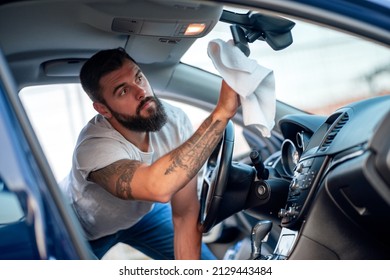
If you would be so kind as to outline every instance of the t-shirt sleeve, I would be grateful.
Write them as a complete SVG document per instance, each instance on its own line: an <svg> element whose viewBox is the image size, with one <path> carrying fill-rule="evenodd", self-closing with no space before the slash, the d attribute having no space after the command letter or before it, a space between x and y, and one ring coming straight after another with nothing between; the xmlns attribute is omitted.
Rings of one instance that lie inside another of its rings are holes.
<svg viewBox="0 0 390 280"><path fill-rule="evenodd" d="M133 158L129 154L125 148L123 143L107 138L90 138L82 143L76 148L75 155L76 164L77 168L85 179L89 176L90 172L98 170L107 166L119 160L124 159L129 159Z"/></svg>

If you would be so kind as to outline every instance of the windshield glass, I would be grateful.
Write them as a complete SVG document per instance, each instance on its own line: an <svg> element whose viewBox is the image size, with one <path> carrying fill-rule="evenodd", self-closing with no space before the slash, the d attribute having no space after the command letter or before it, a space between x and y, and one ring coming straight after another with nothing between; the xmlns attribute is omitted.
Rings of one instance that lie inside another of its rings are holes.
<svg viewBox="0 0 390 280"><path fill-rule="evenodd" d="M390 90L390 51L384 47L328 28L294 20L295 25L292 30L293 44L283 50L275 51L265 42L258 40L249 45L251 52L249 57L256 60L260 64L274 71L276 86L276 95L278 100L310 113L323 114L329 114L346 104L369 97L380 95L389 94ZM210 40L219 38L225 41L232 39L230 24L219 22L215 28L206 36L196 41L183 58L182 62L218 74L207 55L207 45Z"/></svg>

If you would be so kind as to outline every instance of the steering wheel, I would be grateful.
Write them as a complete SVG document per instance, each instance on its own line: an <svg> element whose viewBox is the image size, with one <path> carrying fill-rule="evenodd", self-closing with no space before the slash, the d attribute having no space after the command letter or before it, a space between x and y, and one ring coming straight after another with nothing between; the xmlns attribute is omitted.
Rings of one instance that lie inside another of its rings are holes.
<svg viewBox="0 0 390 280"><path fill-rule="evenodd" d="M218 214L223 197L227 184L229 176L229 171L231 167L234 144L234 126L232 121L229 121L225 129L223 136L221 140L212 153L206 163L204 170L202 181L203 180L200 198L200 220L202 232L206 233L218 222Z"/></svg>

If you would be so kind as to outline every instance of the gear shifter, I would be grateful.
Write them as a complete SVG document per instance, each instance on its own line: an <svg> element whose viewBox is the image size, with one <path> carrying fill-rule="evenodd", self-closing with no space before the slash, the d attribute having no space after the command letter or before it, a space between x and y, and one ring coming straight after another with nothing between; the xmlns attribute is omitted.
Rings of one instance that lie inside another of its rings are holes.
<svg viewBox="0 0 390 280"><path fill-rule="evenodd" d="M251 236L251 255L250 259L253 260L260 259L261 257L261 250L262 242L263 240L270 231L272 227L272 222L268 220L262 220L257 223L252 229Z"/></svg>

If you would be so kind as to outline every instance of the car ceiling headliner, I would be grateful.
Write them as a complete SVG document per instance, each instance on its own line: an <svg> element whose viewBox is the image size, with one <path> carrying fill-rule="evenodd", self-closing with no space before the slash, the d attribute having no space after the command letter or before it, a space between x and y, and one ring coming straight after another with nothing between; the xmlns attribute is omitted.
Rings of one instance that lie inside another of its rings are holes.
<svg viewBox="0 0 390 280"><path fill-rule="evenodd" d="M218 21L222 12L222 6L175 1L142 0L114 0L110 1L90 0L59 0L51 1L33 0L31 1L17 1L0 6L0 46L9 63L19 88L28 85L46 81L59 82L73 82L77 81L79 70L83 62L98 50L119 47L124 47L133 58L141 65L166 68L177 64L181 57L197 38L206 35ZM185 37L178 33L178 29L191 22L206 22L208 26L205 32L196 37Z"/></svg>
<svg viewBox="0 0 390 280"><path fill-rule="evenodd" d="M165 72L166 83L182 56L198 37L185 38L176 32L185 24L191 22L207 22L208 28L199 37L206 35L218 21L222 12L222 5L214 2L224 2L233 4L235 0L217 1L213 2L204 0L197 2L185 0L30 0L21 1L2 1L0 7L0 47L10 65L19 89L28 85L47 83L77 82L79 70L83 62L98 50L122 46L142 66L152 72ZM370 2L364 3L347 0L312 1L302 0L280 1L266 0L260 1L249 0L241 1L265 10L276 11L300 18L310 20L314 17L320 23L341 28L388 45L389 41L389 29L388 8L377 6ZM155 34L153 30L159 30L159 34ZM351 16L350 11L356 11Z"/></svg>

